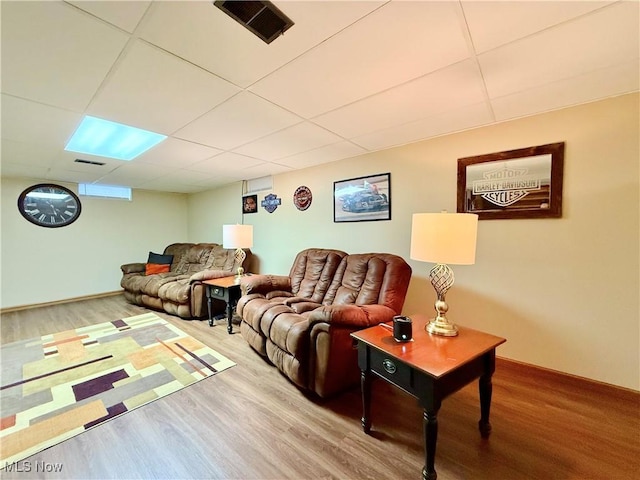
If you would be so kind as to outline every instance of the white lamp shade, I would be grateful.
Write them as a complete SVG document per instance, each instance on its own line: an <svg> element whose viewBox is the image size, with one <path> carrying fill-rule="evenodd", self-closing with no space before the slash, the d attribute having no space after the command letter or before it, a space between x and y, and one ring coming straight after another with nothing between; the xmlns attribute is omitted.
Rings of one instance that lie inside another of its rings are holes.
<svg viewBox="0 0 640 480"><path fill-rule="evenodd" d="M434 263L468 265L475 263L478 215L465 213L419 213L412 216L412 224L410 258L415 260Z"/></svg>
<svg viewBox="0 0 640 480"><path fill-rule="evenodd" d="M236 248L251 248L253 245L253 225L244 225L236 224L234 225L223 225L223 248L229 249Z"/></svg>

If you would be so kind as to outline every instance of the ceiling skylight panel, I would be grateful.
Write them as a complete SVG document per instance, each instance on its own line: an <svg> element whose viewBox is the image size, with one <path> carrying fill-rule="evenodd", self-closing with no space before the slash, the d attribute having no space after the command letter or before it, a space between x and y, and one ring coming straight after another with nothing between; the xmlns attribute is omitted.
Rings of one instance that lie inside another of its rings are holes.
<svg viewBox="0 0 640 480"><path fill-rule="evenodd" d="M90 116L86 116L67 144L64 150L87 154L130 161L167 138L167 136L118 123L105 120Z"/></svg>

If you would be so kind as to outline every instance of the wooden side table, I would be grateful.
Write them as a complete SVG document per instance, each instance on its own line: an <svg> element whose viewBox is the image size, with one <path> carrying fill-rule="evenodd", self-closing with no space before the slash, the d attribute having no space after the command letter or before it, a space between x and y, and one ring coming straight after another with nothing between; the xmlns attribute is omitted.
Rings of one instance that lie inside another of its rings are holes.
<svg viewBox="0 0 640 480"><path fill-rule="evenodd" d="M213 299L223 300L226 304L226 314L228 323L227 328L228 333L232 335L233 329L232 322L234 310L238 301L241 296L241 289L239 283L236 283L236 276L230 276L203 281L206 291L209 320L209 326L214 326L214 319L212 313L212 303Z"/></svg>
<svg viewBox="0 0 640 480"><path fill-rule="evenodd" d="M418 398L424 410L423 427L425 446L425 465L421 474L424 480L436 480L437 474L434 467L438 427L437 414L443 399L478 378L480 395L480 414L479 428L483 438L488 437L491 430L489 418L492 390L491 378L495 368L495 349L507 340L502 338L464 327L458 327L459 335L455 337L433 336L424 330L429 319L424 315L413 315L413 341L404 343L396 343L390 330L379 325L350 334L358 343L358 360L361 371L361 380L363 411L362 424L365 434L371 431L370 405L372 373Z"/></svg>

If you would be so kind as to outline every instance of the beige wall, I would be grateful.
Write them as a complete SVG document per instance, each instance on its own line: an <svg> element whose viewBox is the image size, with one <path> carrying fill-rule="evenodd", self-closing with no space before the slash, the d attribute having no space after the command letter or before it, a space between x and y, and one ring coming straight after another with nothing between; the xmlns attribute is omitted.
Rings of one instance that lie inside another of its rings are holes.
<svg viewBox="0 0 640 480"><path fill-rule="evenodd" d="M260 272L287 273L296 252L307 247L333 247L351 252L382 251L400 254L413 266L414 273L404 311L432 313L435 294L427 279L429 264L409 260L409 246L411 213L456 210L457 158L562 141L566 142L562 219L500 220L480 221L476 265L454 267L457 282L447 296L450 307L449 317L460 324L504 336L508 340L497 352L501 356L634 389L640 389L639 320L639 119L638 95L627 96L447 136L275 177L273 191L283 202L272 215L260 208L258 213L244 216L244 223L254 224L254 253L260 257ZM335 180L390 171L392 192L392 221L333 224L332 187ZM206 233L202 226L220 233L222 223L234 221L233 216L222 219L221 204L240 209L239 185L227 190L189 196L190 213L198 207L197 230L190 221L190 234L202 239ZM302 184L311 188L314 202L306 212L297 211L292 202L293 191ZM259 201L269 192L260 192Z"/></svg>
<svg viewBox="0 0 640 480"><path fill-rule="evenodd" d="M170 243L187 240L187 196L137 190L133 192L133 201L87 197L81 197L82 213L77 221L64 228L45 228L34 225L23 219L17 208L17 198L26 187L40 182L36 180L3 178L1 193L1 271L0 300L2 308L36 304L119 290L121 277L120 264L147 260L148 251L161 251ZM77 192L77 184L61 184Z"/></svg>
<svg viewBox="0 0 640 480"><path fill-rule="evenodd" d="M213 242L222 244L222 225L242 223L242 210L241 206L242 188L241 181L221 188L197 194L189 195L188 204L189 217L188 228L190 242Z"/></svg>

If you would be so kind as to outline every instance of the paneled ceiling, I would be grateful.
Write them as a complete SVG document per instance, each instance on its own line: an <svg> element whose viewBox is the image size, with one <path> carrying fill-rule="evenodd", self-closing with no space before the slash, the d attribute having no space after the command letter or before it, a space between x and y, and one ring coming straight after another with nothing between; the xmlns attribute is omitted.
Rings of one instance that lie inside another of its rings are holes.
<svg viewBox="0 0 640 480"><path fill-rule="evenodd" d="M274 1L296 25L268 45L207 1L1 1L2 176L119 185L151 190L192 193L243 180L291 171L451 133L639 90L639 3L635 1ZM130 162L67 152L63 148L85 114L169 135L167 140ZM77 163L75 158L103 162L102 167Z"/></svg>

